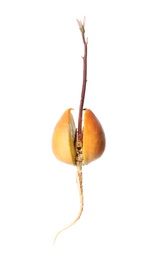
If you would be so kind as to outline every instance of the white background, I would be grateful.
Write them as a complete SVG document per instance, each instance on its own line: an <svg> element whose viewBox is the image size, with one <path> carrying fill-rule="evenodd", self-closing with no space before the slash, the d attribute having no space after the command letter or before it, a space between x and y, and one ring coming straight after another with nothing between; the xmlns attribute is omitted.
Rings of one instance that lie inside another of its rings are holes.
<svg viewBox="0 0 151 260"><path fill-rule="evenodd" d="M1 0L0 5L0 259L32 260L63 259L94 259L109 260L140 259L151 260L151 86L151 12L150 1L119 0L87 1L51 0L36 1L32 0L20 1L13 1ZM75 180L76 170L73 166L66 165L56 160L51 149L51 139L54 126L62 114L67 108L72 107L78 111L81 92L82 76L82 65L83 45L76 19L82 19L86 15L86 35L89 39L88 48L88 82L84 107L90 108L96 115L104 127L107 145L103 157L83 168L85 206L82 217L77 224L60 235L54 248L52 242L56 232L67 224L76 216L79 205L79 199Z"/></svg>

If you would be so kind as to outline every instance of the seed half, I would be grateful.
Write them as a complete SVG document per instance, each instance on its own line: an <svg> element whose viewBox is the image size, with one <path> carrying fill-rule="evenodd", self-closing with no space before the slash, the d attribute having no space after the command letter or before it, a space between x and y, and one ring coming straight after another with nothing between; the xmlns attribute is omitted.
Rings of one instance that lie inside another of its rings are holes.
<svg viewBox="0 0 151 260"><path fill-rule="evenodd" d="M103 154L105 147L105 135L102 126L97 118L94 114L90 109L86 109L84 113L84 118L83 137L83 165L87 164L97 159Z"/></svg>
<svg viewBox="0 0 151 260"><path fill-rule="evenodd" d="M52 140L52 148L53 152L57 159L65 163L75 165L75 155L76 157L75 151L75 147L74 142L75 144L75 138L76 130L74 120L71 112L72 108L70 108L66 110L56 125L53 133Z"/></svg>

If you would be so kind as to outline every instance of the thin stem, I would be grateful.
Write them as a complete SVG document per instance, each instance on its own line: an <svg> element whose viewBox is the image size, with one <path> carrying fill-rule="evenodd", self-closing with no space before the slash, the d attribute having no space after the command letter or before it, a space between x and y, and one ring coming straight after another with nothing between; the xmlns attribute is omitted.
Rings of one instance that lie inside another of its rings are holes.
<svg viewBox="0 0 151 260"><path fill-rule="evenodd" d="M79 27L80 30L82 35L82 38L84 46L84 50L83 65L83 76L82 89L80 103L79 109L78 124L78 135L77 137L78 141L82 142L83 137L82 132L82 115L84 102L85 96L86 87L87 79L87 40L85 38L85 17L82 25L82 22L77 20Z"/></svg>

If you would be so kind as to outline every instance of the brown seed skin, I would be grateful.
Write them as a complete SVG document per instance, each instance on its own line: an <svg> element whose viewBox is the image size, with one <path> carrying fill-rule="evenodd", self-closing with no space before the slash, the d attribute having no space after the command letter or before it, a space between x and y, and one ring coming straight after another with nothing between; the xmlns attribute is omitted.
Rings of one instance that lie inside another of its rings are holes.
<svg viewBox="0 0 151 260"><path fill-rule="evenodd" d="M56 125L53 133L52 140L52 149L54 154L58 160L63 162L69 164L75 165L75 155L76 157L75 147L74 142L75 144L75 136L76 130L74 120L72 115L70 111L73 109L71 108L70 108L65 111Z"/></svg>
<svg viewBox="0 0 151 260"><path fill-rule="evenodd" d="M99 158L103 153L105 149L105 135L102 127L99 121L92 111L90 109L86 109L84 113L84 119L83 138L83 165L87 164Z"/></svg>

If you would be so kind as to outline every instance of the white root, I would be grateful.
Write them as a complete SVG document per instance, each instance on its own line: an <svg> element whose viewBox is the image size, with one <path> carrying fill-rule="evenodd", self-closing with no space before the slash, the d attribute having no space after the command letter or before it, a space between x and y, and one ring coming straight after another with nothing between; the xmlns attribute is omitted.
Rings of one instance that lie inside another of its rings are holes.
<svg viewBox="0 0 151 260"><path fill-rule="evenodd" d="M80 219L83 209L84 204L83 191L83 185L82 170L82 163L80 162L78 163L77 164L77 183L80 199L80 207L79 212L77 216L74 221L73 221L67 226L59 231L56 235L54 239L53 243L54 245L56 240L58 236L58 235L73 225Z"/></svg>

